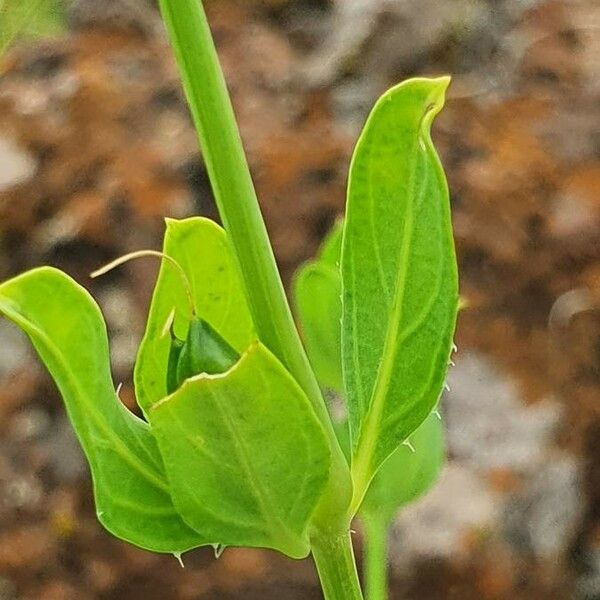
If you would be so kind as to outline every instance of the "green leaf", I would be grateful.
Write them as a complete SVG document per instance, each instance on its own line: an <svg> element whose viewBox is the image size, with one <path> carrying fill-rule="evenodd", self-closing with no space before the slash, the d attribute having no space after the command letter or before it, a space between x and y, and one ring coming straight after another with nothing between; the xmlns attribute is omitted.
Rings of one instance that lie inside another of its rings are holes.
<svg viewBox="0 0 600 600"><path fill-rule="evenodd" d="M342 310L341 301L341 278L339 267L343 221L338 221L326 237L321 247L317 258L302 265L296 274L293 283L293 293L297 317L311 365L322 387L331 389L339 393L343 392L343 386L341 356L341 333L340 322Z"/></svg>
<svg viewBox="0 0 600 600"><path fill-rule="evenodd" d="M442 421L436 413L431 413L411 436L410 443L413 449L406 445L400 445L383 464L374 477L362 503L359 514L364 518L382 519L387 523L391 522L401 507L416 500L427 492L436 481L444 461L444 441Z"/></svg>
<svg viewBox="0 0 600 600"><path fill-rule="evenodd" d="M18 36L25 36L35 38L53 36L63 32L65 28L65 20L63 3L58 0L0 0L0 56Z"/></svg>
<svg viewBox="0 0 600 600"><path fill-rule="evenodd" d="M401 444L383 464L372 479L359 510L359 515L362 519L382 523L387 527L400 508L424 495L435 484L444 463L445 454L443 422L434 410L410 437L410 444ZM347 419L335 423L335 431L341 446L349 459L351 452Z"/></svg>
<svg viewBox="0 0 600 600"><path fill-rule="evenodd" d="M443 464L444 454L443 425L438 413L434 410L410 437L410 445L401 444L383 464L373 478L361 506L359 514L364 518L389 523L399 509L424 494L436 480ZM324 371L336 372L341 381L341 357L331 353L328 357L322 349L330 346L335 328L339 329L342 307L339 295L341 291L341 276L338 270L331 272L338 263L341 252L341 228L343 224L340 220L326 238L319 252L317 259L302 267L297 275L295 291L303 331L307 337L308 352L311 359ZM334 422L337 437L347 457L351 458L348 421ZM302 278L320 277L320 268L328 275L320 290L317 285L308 285ZM333 296L333 291L326 289L327 285L336 291L338 300L335 306L325 300L329 292Z"/></svg>
<svg viewBox="0 0 600 600"><path fill-rule="evenodd" d="M160 552L181 552L206 543L205 539L186 525L177 514L170 497L160 454L147 424L130 413L117 397L110 374L109 353L106 329L100 310L88 293L65 274L52 268L44 267L26 273L0 285L0 312L25 332L54 379L64 399L68 414L91 467L98 518L107 529L116 536L143 548Z"/></svg>
<svg viewBox="0 0 600 600"><path fill-rule="evenodd" d="M342 240L344 224L344 219L338 219L325 237L319 250L318 257L318 262L323 263L336 268L339 272L340 266L341 255L342 249Z"/></svg>
<svg viewBox="0 0 600 600"><path fill-rule="evenodd" d="M173 394L153 405L149 412L149 418L163 456L175 505L188 524L209 538L227 546L246 546L274 548L296 559L306 556L310 549L307 532L308 523L328 479L330 463L330 452L326 436L304 392L276 358L258 342L251 346L231 370L221 375L201 375L188 380Z"/></svg>
<svg viewBox="0 0 600 600"><path fill-rule="evenodd" d="M343 299L342 344L344 374L353 449L353 476L355 483L355 506L359 503L372 477L382 463L429 415L439 399L446 374L455 326L458 296L457 269L452 235L447 182L430 136L431 123L442 107L449 78L408 80L388 92L377 102L360 137L352 160L342 254Z"/></svg>
<svg viewBox="0 0 600 600"><path fill-rule="evenodd" d="M196 315L206 321L238 352L242 352L257 338L225 231L210 219L195 217L179 221L168 219L163 249L163 253L177 261L185 273L190 284ZM170 315L175 309L174 333L181 340L187 339L187 330L192 316L189 302L181 275L169 262L163 261L154 291L145 333L139 349L134 376L137 399L142 409L146 412L149 406L167 395L167 373L171 343L170 337L164 330Z"/></svg>
<svg viewBox="0 0 600 600"><path fill-rule="evenodd" d="M200 374L220 374L230 369L240 359L240 354L234 349L204 320L194 317L189 326L187 340L182 343L177 338L173 339L169 357L170 367L173 360L177 362L173 366L175 373L167 373L167 387L169 395L182 385L185 380Z"/></svg>
<svg viewBox="0 0 600 600"><path fill-rule="evenodd" d="M314 261L301 267L296 275L293 286L296 309L301 331L310 361L319 382L323 386L342 393L343 387L341 361L341 333L340 326L341 304L341 278L338 270L322 262Z"/></svg>

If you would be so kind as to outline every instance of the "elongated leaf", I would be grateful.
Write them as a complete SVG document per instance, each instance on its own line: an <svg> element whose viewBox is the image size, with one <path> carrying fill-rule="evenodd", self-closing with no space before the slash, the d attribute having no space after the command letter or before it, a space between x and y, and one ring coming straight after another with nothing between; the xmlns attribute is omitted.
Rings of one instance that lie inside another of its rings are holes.
<svg viewBox="0 0 600 600"><path fill-rule="evenodd" d="M389 523L400 508L424 494L434 483L441 469L444 457L443 427L439 412L432 412L410 437L410 445L401 444L383 464L373 478L358 513L362 518ZM339 331L342 308L340 295L341 289L341 274L334 267L338 265L341 252L341 230L339 222L326 239L319 253L318 258L303 266L298 273L295 289L301 325L307 340L309 358L325 373L329 372L341 379L341 356L331 352L326 355L324 348L330 349L335 329ZM351 456L348 421L335 423L336 434L349 460ZM319 277L321 268L324 273L323 281L320 286L306 278ZM337 295L337 304L327 301L328 297Z"/></svg>
<svg viewBox="0 0 600 600"><path fill-rule="evenodd" d="M445 379L456 319L458 292L456 263L452 235L447 184L430 136L430 128L435 115L442 109L448 78L410 80L392 89L379 100L369 118L356 147L351 167L342 255L343 301L342 345L345 386L348 401L353 452L353 470L358 500L380 465L428 416L437 402Z"/></svg>
<svg viewBox="0 0 600 600"><path fill-rule="evenodd" d="M100 310L86 291L60 271L45 267L24 274L0 285L0 312L25 332L53 377L64 399L70 419L91 467L98 518L111 533L140 547L160 552L181 552L206 543L205 539L186 525L177 514L170 497L161 457L148 425L129 412L118 399L111 379L107 334Z"/></svg>
<svg viewBox="0 0 600 600"><path fill-rule="evenodd" d="M224 230L212 221L204 218L196 217L179 221L168 219L163 252L174 259L182 267L190 284L196 315L205 320L236 350L241 353L256 337L248 308ZM191 318L189 302L181 275L173 265L165 261L161 267L154 292L145 333L138 354L135 370L136 394L140 405L145 412L151 404L167 396L167 374L170 345L170 336L164 334L165 325L171 313L175 309L174 329L178 339L186 339L188 326Z"/></svg>
<svg viewBox="0 0 600 600"><path fill-rule="evenodd" d="M387 524L391 521L401 507L416 500L430 489L439 475L444 459L443 423L435 413L431 413L410 437L411 448L406 445L400 445L382 465L375 475L363 501L359 514L365 518L383 519Z"/></svg>
<svg viewBox="0 0 600 600"><path fill-rule="evenodd" d="M328 479L330 459L328 442L308 400L302 390L274 356L262 345L254 343L231 370L221 375L202 375L187 380L177 392L151 407L149 417L160 447L170 482L174 502L186 522L209 538L225 545L263 547L273 548L295 558L305 557L309 551L307 532L308 522Z"/></svg>

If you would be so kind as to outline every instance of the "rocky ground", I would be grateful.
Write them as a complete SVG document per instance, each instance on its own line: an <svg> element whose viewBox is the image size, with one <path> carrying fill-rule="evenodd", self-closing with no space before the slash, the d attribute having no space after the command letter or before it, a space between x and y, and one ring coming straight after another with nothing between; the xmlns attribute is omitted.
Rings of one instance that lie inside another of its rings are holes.
<svg viewBox="0 0 600 600"><path fill-rule="evenodd" d="M213 0L207 4L281 270L287 283L297 265L308 258L343 207L346 172L353 141L374 99L388 86L412 74L454 73L450 99L433 132L449 173L465 308L461 315L457 337L458 352L444 403L450 461L434 491L399 516L392 536L393 598L438 600L600 599L600 108L600 4L593 0L295 0ZM160 247L163 217L199 213L215 217L209 186L179 87L178 78L155 11L142 0L78 1L70 7L70 33L62 39L18 46L0 61L0 280L38 264L57 264L85 284L99 300L110 326L115 379L124 383L122 399L133 407L131 367L157 265L142 260L93 283L86 274L105 261L132 249ZM88 473L53 386L16 330L0 321L0 600L263 598L319 598L311 565L259 551L228 549L218 561L207 550L186 554L183 572L173 558L144 553L109 537L95 521Z"/></svg>

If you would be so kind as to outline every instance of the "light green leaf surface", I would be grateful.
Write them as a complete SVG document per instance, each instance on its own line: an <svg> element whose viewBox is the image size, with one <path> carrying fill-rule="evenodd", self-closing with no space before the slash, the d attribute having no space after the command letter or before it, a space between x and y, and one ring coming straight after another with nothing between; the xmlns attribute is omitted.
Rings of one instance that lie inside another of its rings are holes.
<svg viewBox="0 0 600 600"><path fill-rule="evenodd" d="M147 424L130 413L117 397L110 374L109 351L106 329L100 310L86 290L60 271L45 266L0 284L0 313L12 321L26 333L54 379L64 399L68 414L91 467L98 518L107 529L116 536L143 548L160 552L181 552L206 543L202 537L186 525L177 514L170 497L160 454Z"/></svg>
<svg viewBox="0 0 600 600"><path fill-rule="evenodd" d="M301 266L295 276L293 283L293 294L297 317L309 359L321 386L342 393L343 389L341 354L341 277L339 267L341 251L342 222L338 221L326 237L315 260L310 261Z"/></svg>
<svg viewBox="0 0 600 600"><path fill-rule="evenodd" d="M271 547L297 559L306 556L310 548L307 533L308 523L328 478L330 456L327 439L305 394L277 359L258 342L251 346L231 370L221 375L202 375L187 380L177 392L152 406L148 414L164 459L175 505L188 524L216 542L229 546Z"/></svg>
<svg viewBox="0 0 600 600"><path fill-rule="evenodd" d="M341 278L337 269L318 261L313 261L301 267L294 280L293 290L296 307L296 311L309 359L321 386L340 392L343 390L341 362L341 330L340 325L341 303Z"/></svg>
<svg viewBox="0 0 600 600"><path fill-rule="evenodd" d="M359 510L359 517L381 523L387 527L400 508L424 495L435 484L444 463L445 452L443 423L435 410L426 419L410 437L410 447L402 443L383 464L372 479ZM351 452L348 425L346 419L335 423L336 434L345 453L349 459Z"/></svg>
<svg viewBox="0 0 600 600"><path fill-rule="evenodd" d="M342 240L344 224L344 220L340 218L335 222L330 230L325 237L321 245L317 258L318 262L323 263L336 268L339 272L342 247Z"/></svg>
<svg viewBox="0 0 600 600"><path fill-rule="evenodd" d="M446 374L455 325L458 296L457 272L451 225L447 184L430 136L432 121L443 105L448 78L409 80L387 92L377 103L360 137L352 160L342 254L343 304L342 345L345 386L349 409L353 454L353 476L355 483L355 507L359 504L371 478L381 464L429 415L439 399Z"/></svg>
<svg viewBox="0 0 600 600"><path fill-rule="evenodd" d="M384 463L374 477L361 505L360 514L363 518L383 519L388 524L402 506L416 500L428 491L437 479L444 461L444 446L443 423L436 413L431 413L411 436L410 443L413 449L405 445L400 445Z"/></svg>
<svg viewBox="0 0 600 600"><path fill-rule="evenodd" d="M173 258L183 269L189 281L197 316L205 320L235 349L241 354L256 337L250 315L227 238L223 229L209 219L196 217L179 221L168 219L163 248L163 253ZM154 291L145 333L139 349L134 375L137 399L142 409L146 412L149 406L167 395L166 381L170 346L170 335L163 335L165 326L171 312L175 310L174 328L178 339L186 339L191 315L189 302L181 275L175 267L167 261L163 261Z"/></svg>
<svg viewBox="0 0 600 600"><path fill-rule="evenodd" d="M60 0L0 0L0 56L18 36L25 36L35 38L41 37L54 36L64 31L66 22L63 4Z"/></svg>

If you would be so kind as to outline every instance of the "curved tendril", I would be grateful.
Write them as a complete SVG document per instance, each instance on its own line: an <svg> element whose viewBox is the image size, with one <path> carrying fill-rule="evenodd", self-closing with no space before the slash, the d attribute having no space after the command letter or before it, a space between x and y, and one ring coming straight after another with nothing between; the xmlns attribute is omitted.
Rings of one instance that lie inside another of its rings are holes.
<svg viewBox="0 0 600 600"><path fill-rule="evenodd" d="M192 316L195 315L195 310L192 289L188 278L184 270L178 262L173 258L161 252L153 250L141 250L126 254L114 260L102 267L89 274L91 278L96 278L105 274L129 261L140 258L153 257L166 260L168 264L174 267L180 275L185 288Z"/></svg>

